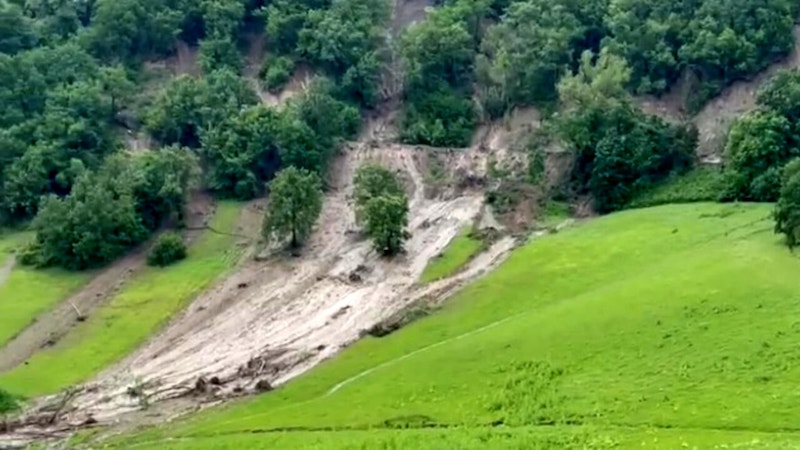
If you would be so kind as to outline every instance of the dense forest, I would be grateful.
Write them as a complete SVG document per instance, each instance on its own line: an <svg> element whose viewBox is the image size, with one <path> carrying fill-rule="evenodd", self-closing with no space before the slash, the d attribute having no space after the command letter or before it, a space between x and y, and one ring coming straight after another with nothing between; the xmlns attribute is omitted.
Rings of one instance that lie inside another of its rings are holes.
<svg viewBox="0 0 800 450"><path fill-rule="evenodd" d="M400 138L406 143L456 147L468 145L477 123L501 117L517 106L533 105L554 111L552 133L577 155L572 180L578 192L592 193L599 211L619 210L637 190L692 164L696 133L689 127L669 124L640 112L631 100L635 94L663 94L687 75L695 88L690 108L696 108L734 80L750 77L790 51L797 4L788 0L440 0L426 20L405 30L397 39L387 39L392 5L386 0L0 0L0 77L3 81L0 117L0 225L30 223L37 237L20 258L24 263L84 269L108 263L165 226L181 226L190 192L202 188L222 197L250 199L266 194L271 180L285 168L295 168L312 193L321 189L328 164L342 142L357 135L362 116L392 95L382 83L396 53L402 77ZM782 166L798 153L796 125L800 107L800 76L789 72L759 95L760 110L737 123L730 136L727 199L776 200L781 192ZM264 32L269 52L258 72L260 86L276 93L301 66L315 75L307 89L281 108L263 106L253 84L242 76L249 37ZM174 56L179 41L198 48L201 76L178 75L149 93L147 63ZM406 199L392 192L359 207L401 224L405 218ZM154 139L150 151L127 151L122 138L127 130L141 128ZM381 232L380 250L394 253L403 237L396 227ZM309 229L287 227L274 219L265 234L287 229L301 239ZM371 231L382 227L365 220Z"/></svg>

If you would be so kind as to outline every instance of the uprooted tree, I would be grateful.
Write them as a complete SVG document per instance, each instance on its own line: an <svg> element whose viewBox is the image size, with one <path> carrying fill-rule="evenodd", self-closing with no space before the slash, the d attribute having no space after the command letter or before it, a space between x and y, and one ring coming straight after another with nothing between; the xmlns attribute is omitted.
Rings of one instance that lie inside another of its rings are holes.
<svg viewBox="0 0 800 450"><path fill-rule="evenodd" d="M407 198L400 183L392 172L381 166L374 164L368 164L359 168L355 178L356 221L363 226L366 233L372 240L377 251L385 255L395 254L402 250L404 242L409 236L405 229L407 225L409 208Z"/></svg>
<svg viewBox="0 0 800 450"><path fill-rule="evenodd" d="M322 208L322 195L321 180L316 173L303 169L289 167L277 173L269 185L270 189L269 200L263 224L262 233L265 240L283 240L289 237L291 248L298 248L310 234Z"/></svg>

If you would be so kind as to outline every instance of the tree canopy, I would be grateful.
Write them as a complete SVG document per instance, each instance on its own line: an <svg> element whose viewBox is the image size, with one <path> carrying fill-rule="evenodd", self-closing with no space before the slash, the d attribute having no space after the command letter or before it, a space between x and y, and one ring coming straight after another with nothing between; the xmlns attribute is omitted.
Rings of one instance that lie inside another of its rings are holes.
<svg viewBox="0 0 800 450"><path fill-rule="evenodd" d="M270 183L270 198L265 215L262 232L265 239L282 241L288 238L292 248L297 248L307 239L322 209L322 195L321 182L318 175L307 170L290 167L278 173Z"/></svg>

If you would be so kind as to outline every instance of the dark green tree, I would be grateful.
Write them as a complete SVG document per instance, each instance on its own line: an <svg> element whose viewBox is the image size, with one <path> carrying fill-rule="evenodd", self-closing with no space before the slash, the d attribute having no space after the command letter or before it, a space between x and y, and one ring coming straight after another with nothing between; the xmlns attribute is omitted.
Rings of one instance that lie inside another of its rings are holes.
<svg viewBox="0 0 800 450"><path fill-rule="evenodd" d="M786 239L786 244L792 249L800 243L800 159L794 159L786 165L783 172L780 193L773 215L775 220L775 233L779 233L784 235Z"/></svg>
<svg viewBox="0 0 800 450"><path fill-rule="evenodd" d="M724 195L726 199L733 199L763 201L775 201L779 197L783 165L793 158L800 155L800 151L796 146L789 120L772 112L757 111L740 118L731 128L726 146L726 160L725 177L727 184L727 191Z"/></svg>
<svg viewBox="0 0 800 450"><path fill-rule="evenodd" d="M270 184L270 194L262 229L262 233L265 239L282 241L288 237L292 248L297 248L308 238L322 209L322 195L321 182L318 175L310 171L290 167L279 172Z"/></svg>
<svg viewBox="0 0 800 450"><path fill-rule="evenodd" d="M376 250L385 255L393 255L402 250L404 242L409 236L405 229L408 221L408 201L406 195L383 195L371 198L364 206L363 214L366 234L372 239Z"/></svg>
<svg viewBox="0 0 800 450"><path fill-rule="evenodd" d="M357 223L363 223L367 203L372 199L381 196L400 196L404 195L404 190L394 173L380 165L371 163L363 165L357 170L354 182L354 196L356 217Z"/></svg>

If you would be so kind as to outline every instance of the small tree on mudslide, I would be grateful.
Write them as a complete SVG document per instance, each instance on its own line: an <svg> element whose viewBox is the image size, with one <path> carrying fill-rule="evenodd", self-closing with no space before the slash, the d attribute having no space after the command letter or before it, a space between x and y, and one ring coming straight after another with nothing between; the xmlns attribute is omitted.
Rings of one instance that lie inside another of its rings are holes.
<svg viewBox="0 0 800 450"><path fill-rule="evenodd" d="M296 248L300 246L310 234L322 208L322 195L321 180L316 173L293 167L289 167L279 172L270 184L269 202L263 224L262 235L267 240L281 240L289 238L291 247Z"/></svg>
<svg viewBox="0 0 800 450"><path fill-rule="evenodd" d="M403 249L403 243L410 236L405 229L408 222L407 218L409 209L407 197L403 195L381 195L371 199L365 204L364 213L365 231L373 241L376 250L385 255L394 255Z"/></svg>
<svg viewBox="0 0 800 450"><path fill-rule="evenodd" d="M376 250L385 255L395 254L402 250L404 242L409 236L405 228L408 222L407 216L409 211L408 200L399 181L391 171L379 165L373 164L366 164L358 169L355 180L354 194L356 206L356 218L358 223L363 226L366 233L373 241Z"/></svg>

